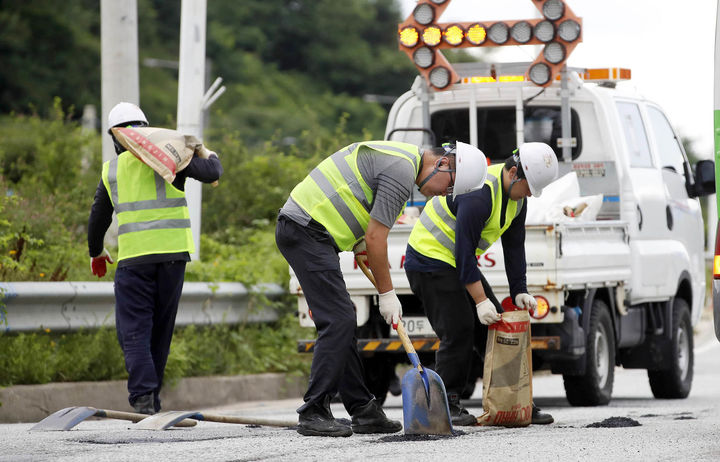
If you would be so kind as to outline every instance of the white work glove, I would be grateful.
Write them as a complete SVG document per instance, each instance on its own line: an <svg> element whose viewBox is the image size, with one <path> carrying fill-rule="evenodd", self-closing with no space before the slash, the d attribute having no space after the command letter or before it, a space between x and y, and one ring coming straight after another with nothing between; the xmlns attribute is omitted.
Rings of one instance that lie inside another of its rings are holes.
<svg viewBox="0 0 720 462"><path fill-rule="evenodd" d="M199 145L201 146L196 150L198 157L205 159L207 159L212 155L218 157L216 152L213 151L208 149L203 145Z"/></svg>
<svg viewBox="0 0 720 462"><path fill-rule="evenodd" d="M487 298L476 305L477 315L480 322L485 325L489 325L501 320L501 315L497 313L496 306Z"/></svg>
<svg viewBox="0 0 720 462"><path fill-rule="evenodd" d="M521 293L515 296L515 305L519 308L526 310L534 311L537 307L537 302L534 297L526 293Z"/></svg>
<svg viewBox="0 0 720 462"><path fill-rule="evenodd" d="M397 325L402 315L402 308L401 303L395 292L394 288L393 290L379 295L379 309L382 316L389 325Z"/></svg>
<svg viewBox="0 0 720 462"><path fill-rule="evenodd" d="M114 262L111 257L107 249L103 248L102 252L96 257L91 257L90 261L92 274L96 275L100 278L104 276L107 270L106 263L114 264Z"/></svg>

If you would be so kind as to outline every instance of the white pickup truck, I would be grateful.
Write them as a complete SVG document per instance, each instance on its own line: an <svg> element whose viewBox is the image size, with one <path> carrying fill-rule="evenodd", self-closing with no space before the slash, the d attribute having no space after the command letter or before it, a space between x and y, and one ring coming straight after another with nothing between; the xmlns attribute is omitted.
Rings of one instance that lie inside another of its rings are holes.
<svg viewBox="0 0 720 462"><path fill-rule="evenodd" d="M594 71L570 69L562 89L559 81L544 89L520 80L527 64L494 65L492 76L488 65L455 66L463 81L449 90L428 93L421 78L392 105L385 138L422 145L434 145L457 140L476 145L495 163L504 161L521 141L544 141L555 149L560 161L560 176L574 172L580 197L603 195L593 220L543 220L537 208L559 207L543 197L529 199L526 229L527 280L529 292L544 299L546 310L538 310L532 320L533 367L563 375L567 399L573 405L606 405L611 399L615 366L647 369L652 392L658 398L684 398L689 394L693 376L693 325L698 321L705 299L704 227L698 197L715 191L713 161L699 161L693 171L677 136L660 107L622 85L630 71L620 69ZM368 386L379 399L384 399L398 363L407 361L402 347L378 313L376 291L354 263L352 252L341 253L341 268L357 311L359 348L364 359ZM403 269L404 255L412 224L397 223L391 231L388 248L393 284L403 303L404 323L424 363L431 366L439 342L425 317L420 301L412 295ZM478 264L500 301L510 295L499 241L478 259ZM299 295L298 308L301 325L313 326L298 280L292 276L289 289ZM464 395L469 396L482 372L482 358L478 357ZM298 350L311 353L314 340L300 340ZM425 199L417 195L407 205L421 208Z"/></svg>

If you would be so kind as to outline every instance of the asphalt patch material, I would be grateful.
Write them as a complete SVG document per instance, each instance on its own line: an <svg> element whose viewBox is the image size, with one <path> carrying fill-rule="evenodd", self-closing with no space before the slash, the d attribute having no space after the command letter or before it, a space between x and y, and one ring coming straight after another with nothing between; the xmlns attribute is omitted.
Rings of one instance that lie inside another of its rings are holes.
<svg viewBox="0 0 720 462"><path fill-rule="evenodd" d="M639 422L631 418L625 417L611 417L600 422L597 422L587 425L586 428L612 428L629 427L642 426Z"/></svg>
<svg viewBox="0 0 720 462"><path fill-rule="evenodd" d="M381 443L393 443L397 442L420 441L431 441L447 439L453 438L467 434L463 431L454 430L452 435L407 435L403 434L395 435L390 435L382 437L374 442Z"/></svg>

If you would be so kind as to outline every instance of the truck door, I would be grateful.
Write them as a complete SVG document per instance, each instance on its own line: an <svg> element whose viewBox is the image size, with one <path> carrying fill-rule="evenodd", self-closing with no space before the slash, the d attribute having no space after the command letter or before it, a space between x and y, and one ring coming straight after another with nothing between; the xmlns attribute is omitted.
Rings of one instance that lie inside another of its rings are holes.
<svg viewBox="0 0 720 462"><path fill-rule="evenodd" d="M698 200L689 197L686 188L687 175L691 170L680 142L663 112L657 107L647 105L647 111L649 124L653 134L652 139L665 188L666 208L666 225L671 234L671 238L680 241L687 250L690 260L690 268L693 285L693 305L698 305L692 308L692 313L699 313L703 297L697 294L704 294L705 279L704 272L704 241L698 238L704 234L701 209ZM672 291L664 295L674 295L675 287L665 287L664 292Z"/></svg>
<svg viewBox="0 0 720 462"><path fill-rule="evenodd" d="M623 181L629 182L636 203L637 229L631 231L632 276L631 285L631 303L636 303L645 299L658 297L662 287L667 285L667 259L668 251L663 246L665 240L669 235L667 227L665 183L659 170L655 164L651 153L647 129L642 118L639 103L632 101L617 100L616 104L622 128L625 148L629 164L629 177Z"/></svg>

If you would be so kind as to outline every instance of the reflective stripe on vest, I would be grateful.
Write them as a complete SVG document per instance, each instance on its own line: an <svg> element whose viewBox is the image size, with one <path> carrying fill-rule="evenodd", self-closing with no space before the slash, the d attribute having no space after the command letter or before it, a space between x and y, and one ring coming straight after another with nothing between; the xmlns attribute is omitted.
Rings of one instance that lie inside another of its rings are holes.
<svg viewBox="0 0 720 462"><path fill-rule="evenodd" d="M455 267L455 240L456 218L447 205L447 198L443 196L435 196L427 203L418 221L411 232L409 239L409 245L416 251L428 257L445 262ZM502 173L503 163L489 167L486 183L490 188L493 201L491 214L486 222L476 249L476 255L481 255L497 240L519 214L522 208L524 198L518 201L508 200L505 223L501 228L500 221L502 198L499 186Z"/></svg>
<svg viewBox="0 0 720 462"><path fill-rule="evenodd" d="M184 192L176 188L129 152L124 152L114 159L104 163L102 178L118 218L118 261L143 255L186 252L194 253L188 208Z"/></svg>
<svg viewBox="0 0 720 462"><path fill-rule="evenodd" d="M420 152L417 146L399 142L376 141L355 143L340 150L321 162L306 178L293 189L291 196L296 203L315 220L323 225L334 239L340 250L351 250L355 243L364 236L370 219L370 212L374 197L371 189L362 177L357 164L357 156L360 148L367 147L380 154L391 155L405 159L411 164L417 177L420 160Z"/></svg>

